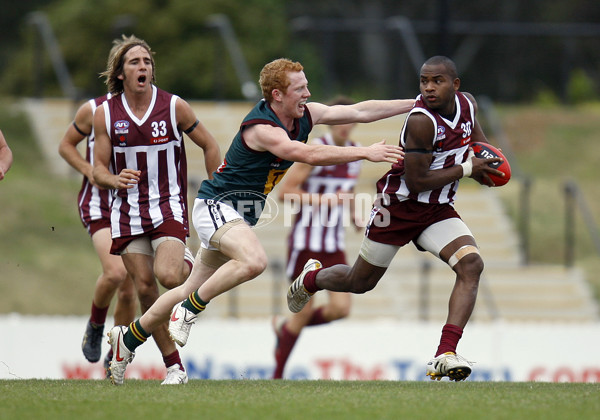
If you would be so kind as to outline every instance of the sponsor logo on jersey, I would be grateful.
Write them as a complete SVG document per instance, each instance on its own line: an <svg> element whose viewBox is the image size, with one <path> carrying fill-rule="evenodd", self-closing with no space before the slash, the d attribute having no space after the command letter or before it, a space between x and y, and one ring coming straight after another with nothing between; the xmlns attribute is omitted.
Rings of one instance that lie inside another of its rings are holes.
<svg viewBox="0 0 600 420"><path fill-rule="evenodd" d="M283 162L283 159L277 157L270 163L270 167L274 168L278 168L280 167L282 162Z"/></svg>
<svg viewBox="0 0 600 420"><path fill-rule="evenodd" d="M168 142L169 140L168 136L164 136L166 137L152 138L151 140L151 144L159 144Z"/></svg>
<svg viewBox="0 0 600 420"><path fill-rule="evenodd" d="M222 164L217 168L216 172L218 173L222 173L222 171L226 168L227 164L227 163L226 159L224 159Z"/></svg>

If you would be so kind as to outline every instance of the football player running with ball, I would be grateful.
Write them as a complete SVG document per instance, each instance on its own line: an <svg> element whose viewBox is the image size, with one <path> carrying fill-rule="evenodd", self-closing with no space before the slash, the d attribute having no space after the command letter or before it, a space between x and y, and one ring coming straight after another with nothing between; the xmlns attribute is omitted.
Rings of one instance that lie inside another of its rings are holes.
<svg viewBox="0 0 600 420"><path fill-rule="evenodd" d="M489 186L493 186L490 175L503 176L502 172L491 168L489 164L501 161L501 158L483 159L474 157L470 142L488 142L475 116L478 107L472 95L459 92L460 82L454 62L447 57L436 56L429 59L422 65L420 73L420 94L401 131L400 143L405 149L405 159L395 164L377 183L377 195L359 254L354 266L340 265L325 268L315 259L308 260L301 275L293 282L288 291L288 306L292 312L299 312L317 290L363 293L373 289L386 271L399 248L412 241L419 249L428 251L448 264L456 274L455 284L449 300L449 311L436 352L427 365L426 375L438 380L447 376L450 380L461 381L470 376L472 363L456 354L456 348L474 308L480 276L484 267L475 239L452 205L461 178L472 177Z"/></svg>

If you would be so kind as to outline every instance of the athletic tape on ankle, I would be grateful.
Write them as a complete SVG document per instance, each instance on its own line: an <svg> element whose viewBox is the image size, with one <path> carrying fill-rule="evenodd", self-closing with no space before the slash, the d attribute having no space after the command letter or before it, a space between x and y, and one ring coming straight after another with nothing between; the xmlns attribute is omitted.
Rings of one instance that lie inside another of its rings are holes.
<svg viewBox="0 0 600 420"><path fill-rule="evenodd" d="M454 267L458 262L461 259L465 256L471 253L475 253L479 254L479 252L478 248L472 245L465 245L461 247L449 258L448 263L450 267Z"/></svg>

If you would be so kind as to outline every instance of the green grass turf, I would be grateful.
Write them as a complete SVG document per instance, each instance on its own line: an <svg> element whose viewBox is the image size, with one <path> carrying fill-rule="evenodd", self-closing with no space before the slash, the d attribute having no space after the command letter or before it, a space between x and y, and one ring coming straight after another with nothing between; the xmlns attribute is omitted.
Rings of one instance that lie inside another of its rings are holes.
<svg viewBox="0 0 600 420"><path fill-rule="evenodd" d="M329 420L370 419L503 419L517 420L586 419L596 418L600 408L600 384L566 383L444 382L349 381L193 380L185 386L161 386L159 381L126 380L123 386L115 387L107 381L93 380L2 380L0 384L0 418L5 419L126 419L262 419L325 419Z"/></svg>

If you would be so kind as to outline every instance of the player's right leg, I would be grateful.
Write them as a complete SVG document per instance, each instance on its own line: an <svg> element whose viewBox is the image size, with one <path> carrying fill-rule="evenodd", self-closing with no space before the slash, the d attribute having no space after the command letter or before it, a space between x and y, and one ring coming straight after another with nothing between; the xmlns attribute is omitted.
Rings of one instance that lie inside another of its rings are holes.
<svg viewBox="0 0 600 420"><path fill-rule="evenodd" d="M288 291L288 307L293 312L298 312L307 300L298 301L301 304L294 304L293 293L301 289L297 283L301 282L304 290L311 296L319 290L328 290L338 292L347 292L361 294L373 289L386 271L400 246L378 243L366 237L362 241L360 252L353 266L338 264L324 269L311 268L308 261L303 273L290 287ZM292 299L289 298L292 291Z"/></svg>
<svg viewBox="0 0 600 420"><path fill-rule="evenodd" d="M98 278L95 286L90 318L88 322L82 343L82 350L87 360L93 363L98 361L101 356L101 345L105 321L112 298L119 287L124 283L127 273L120 257L110 254L111 239L110 232L110 228L102 228L92 233L92 241L96 252L101 262L102 272Z"/></svg>
<svg viewBox="0 0 600 420"><path fill-rule="evenodd" d="M133 281L129 275L127 275L117 292L117 299L114 311L114 325L129 325L135 318L137 300L135 288ZM106 377L110 379L110 363L113 357L112 346L107 353L103 361Z"/></svg>

